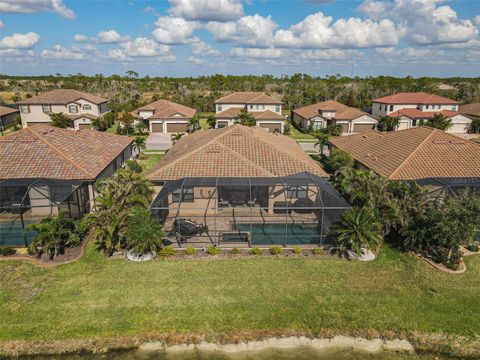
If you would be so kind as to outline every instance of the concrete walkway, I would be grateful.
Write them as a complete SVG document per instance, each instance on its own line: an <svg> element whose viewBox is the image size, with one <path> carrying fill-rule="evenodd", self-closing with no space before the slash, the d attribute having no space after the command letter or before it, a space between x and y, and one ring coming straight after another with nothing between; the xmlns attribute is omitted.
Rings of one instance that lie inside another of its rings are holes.
<svg viewBox="0 0 480 360"><path fill-rule="evenodd" d="M171 148L172 144L171 138L171 134L159 133L150 133L146 141L146 150L167 150Z"/></svg>

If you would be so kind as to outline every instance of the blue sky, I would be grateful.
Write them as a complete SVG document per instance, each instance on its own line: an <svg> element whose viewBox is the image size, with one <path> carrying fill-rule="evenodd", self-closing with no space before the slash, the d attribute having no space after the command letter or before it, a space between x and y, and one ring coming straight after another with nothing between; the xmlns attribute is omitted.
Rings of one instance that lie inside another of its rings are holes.
<svg viewBox="0 0 480 360"><path fill-rule="evenodd" d="M335 74L366 76L370 75L419 76L479 76L480 50L480 1L404 0L363 0L359 1L317 0L278 1L266 0L171 0L167 1L43 0L0 0L0 72L6 74L25 75L85 73L124 74L126 70L134 70L143 75L158 76L194 76L218 73L229 74L292 74L298 72L319 76Z"/></svg>

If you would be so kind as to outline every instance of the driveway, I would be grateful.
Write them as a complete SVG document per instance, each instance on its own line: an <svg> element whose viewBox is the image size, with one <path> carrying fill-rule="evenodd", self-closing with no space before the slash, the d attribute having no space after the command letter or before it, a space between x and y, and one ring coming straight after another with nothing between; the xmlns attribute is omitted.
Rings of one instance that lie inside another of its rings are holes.
<svg viewBox="0 0 480 360"><path fill-rule="evenodd" d="M171 148L172 144L171 138L171 134L159 133L150 133L146 141L146 150L167 150Z"/></svg>

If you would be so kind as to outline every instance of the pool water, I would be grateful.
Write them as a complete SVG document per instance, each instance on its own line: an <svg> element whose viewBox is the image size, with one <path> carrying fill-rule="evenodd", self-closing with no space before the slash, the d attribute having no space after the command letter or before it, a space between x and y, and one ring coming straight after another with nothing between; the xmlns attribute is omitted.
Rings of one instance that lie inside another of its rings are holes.
<svg viewBox="0 0 480 360"><path fill-rule="evenodd" d="M25 247L25 239L28 245L36 234L36 231L32 230L27 230L23 231L22 226L20 222L14 221L16 222L0 222L0 246L12 246ZM25 227L36 222L28 222L24 222Z"/></svg>
<svg viewBox="0 0 480 360"><path fill-rule="evenodd" d="M274 245L287 244L291 245L300 244L319 244L321 239L320 227L318 223L298 223L294 224L290 223L286 227L284 223L260 223L258 224L236 224L236 229L243 232L251 232L251 241L252 245Z"/></svg>

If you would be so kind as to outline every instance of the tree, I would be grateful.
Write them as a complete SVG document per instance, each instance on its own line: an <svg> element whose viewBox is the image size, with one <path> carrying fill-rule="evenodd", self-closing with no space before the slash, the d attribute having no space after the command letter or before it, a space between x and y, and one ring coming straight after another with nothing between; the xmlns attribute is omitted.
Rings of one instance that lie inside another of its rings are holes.
<svg viewBox="0 0 480 360"><path fill-rule="evenodd" d="M121 125L120 127L121 131L127 135L128 135L133 132L132 126L134 123L135 118L134 117L130 112L124 111L120 114L118 119Z"/></svg>
<svg viewBox="0 0 480 360"><path fill-rule="evenodd" d="M137 152L137 157L146 147L146 140L144 136L136 136L133 142L133 147Z"/></svg>
<svg viewBox="0 0 480 360"><path fill-rule="evenodd" d="M32 224L27 226L27 229L35 230L37 232L30 245L30 249L34 252L40 255L44 252L49 253L51 260L60 254L68 244L68 240L74 228L74 224L73 220L69 219L66 211L61 211L55 216L42 219L40 223Z"/></svg>
<svg viewBox="0 0 480 360"><path fill-rule="evenodd" d="M71 127L71 120L63 113L52 113L50 114L51 124L52 126L60 128L67 128Z"/></svg>
<svg viewBox="0 0 480 360"><path fill-rule="evenodd" d="M250 113L245 109L241 109L238 118L240 124L251 127L256 125L256 121L252 114Z"/></svg>
<svg viewBox="0 0 480 360"><path fill-rule="evenodd" d="M187 131L190 133L192 133L200 129L200 123L198 118L196 117L194 117L190 119L189 120L187 128Z"/></svg>
<svg viewBox="0 0 480 360"><path fill-rule="evenodd" d="M110 117L107 117L108 114L113 114L109 112L103 116L97 117L96 119L92 120L92 127L97 130L100 131L105 131L111 126Z"/></svg>
<svg viewBox="0 0 480 360"><path fill-rule="evenodd" d="M21 115L19 114L17 114L14 119L12 123L12 127L13 131L16 131L21 129L22 128L22 124Z"/></svg>
<svg viewBox="0 0 480 360"><path fill-rule="evenodd" d="M329 125L325 128L325 132L333 136L341 136L343 132L343 127L341 124L337 124L335 125Z"/></svg>
<svg viewBox="0 0 480 360"><path fill-rule="evenodd" d="M149 210L145 207L135 206L132 210L127 220L127 225L125 233L127 248L137 254L143 254L157 250L163 246L162 238L165 236L162 230L162 225L154 218Z"/></svg>
<svg viewBox="0 0 480 360"><path fill-rule="evenodd" d="M400 122L400 118L399 117L381 116L377 124L377 130L383 132L391 131L395 131L398 127Z"/></svg>
<svg viewBox="0 0 480 360"><path fill-rule="evenodd" d="M480 118L476 118L472 120L470 128L470 132L473 133L480 133Z"/></svg>
<svg viewBox="0 0 480 360"><path fill-rule="evenodd" d="M428 120L427 123L428 126L445 131L449 129L452 125L452 121L451 118L447 118L445 115L438 113L433 116L433 118Z"/></svg>
<svg viewBox="0 0 480 360"><path fill-rule="evenodd" d="M210 127L208 128L215 128L216 124L216 119L215 115L210 115L208 116L206 121L208 126Z"/></svg>
<svg viewBox="0 0 480 360"><path fill-rule="evenodd" d="M176 133L171 135L172 144L174 144L184 135L181 133L177 133L179 132Z"/></svg>
<svg viewBox="0 0 480 360"><path fill-rule="evenodd" d="M323 155L325 145L326 145L330 136L328 133L322 132L318 132L315 135L315 139L316 137L317 141L314 145L314 147L319 147L319 149L320 155Z"/></svg>
<svg viewBox="0 0 480 360"><path fill-rule="evenodd" d="M139 121L135 127L136 131L141 135L142 135L146 132L147 128L147 126L143 121Z"/></svg>
<svg viewBox="0 0 480 360"><path fill-rule="evenodd" d="M333 232L337 238L338 248L341 254L350 249L358 255L362 254L360 249L365 248L372 251L376 251L382 242L381 230L382 226L378 221L371 209L364 207L353 207L353 208L345 212L337 223L333 227Z"/></svg>
<svg viewBox="0 0 480 360"><path fill-rule="evenodd" d="M353 167L354 161L352 157L349 153L337 148L333 148L330 152L329 156L325 159L323 161L324 166L326 171L330 173L334 173L339 170L343 167Z"/></svg>

